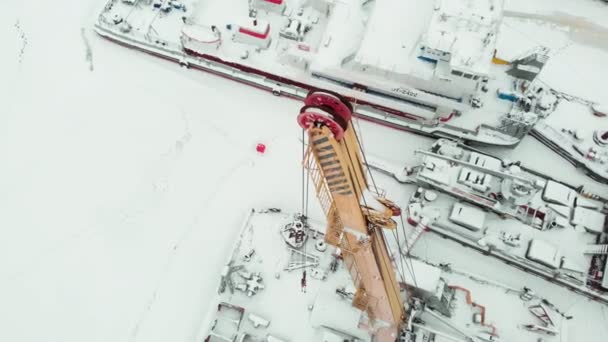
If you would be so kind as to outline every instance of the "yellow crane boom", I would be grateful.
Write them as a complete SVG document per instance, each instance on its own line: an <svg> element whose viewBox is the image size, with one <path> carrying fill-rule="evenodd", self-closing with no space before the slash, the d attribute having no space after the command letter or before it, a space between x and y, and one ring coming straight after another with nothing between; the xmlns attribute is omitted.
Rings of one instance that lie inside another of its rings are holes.
<svg viewBox="0 0 608 342"><path fill-rule="evenodd" d="M308 149L303 162L313 183L318 198L327 218L327 226L325 238L327 243L340 248L344 263L350 273L357 290L353 300L354 306L367 312L372 323L372 331L379 342L395 342L401 324L406 319L402 297L382 229L396 229L396 222L390 217L399 214L399 209L388 200L369 189L363 164L360 145L352 124L352 106L337 94L324 91L313 91L308 96L298 118L299 125L304 128L308 135Z"/></svg>

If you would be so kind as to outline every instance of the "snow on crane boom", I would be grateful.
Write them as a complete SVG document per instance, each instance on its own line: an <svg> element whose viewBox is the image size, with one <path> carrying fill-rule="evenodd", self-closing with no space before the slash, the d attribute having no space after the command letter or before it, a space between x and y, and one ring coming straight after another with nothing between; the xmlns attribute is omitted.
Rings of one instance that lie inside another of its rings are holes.
<svg viewBox="0 0 608 342"><path fill-rule="evenodd" d="M379 342L392 342L396 340L401 323L406 320L400 289L386 244L382 229L395 229L397 224L391 217L400 215L400 209L390 201L371 191L368 187L362 160L363 154L351 121L353 108L350 103L337 94L316 90L309 93L298 117L298 124L308 132L308 149L303 162L314 185L318 198L327 218L326 242L340 248L344 262L357 289L353 301L353 306L366 311L372 322L372 330Z"/></svg>

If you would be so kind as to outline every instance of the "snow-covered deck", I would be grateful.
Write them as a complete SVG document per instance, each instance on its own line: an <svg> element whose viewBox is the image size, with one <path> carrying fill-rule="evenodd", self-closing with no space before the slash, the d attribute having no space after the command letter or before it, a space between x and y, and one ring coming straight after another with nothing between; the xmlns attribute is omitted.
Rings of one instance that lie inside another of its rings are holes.
<svg viewBox="0 0 608 342"><path fill-rule="evenodd" d="M323 6L302 1L289 1L284 11L257 10L256 16L263 25L270 24L269 35L263 45L237 38L240 31L239 24L250 15L248 4L234 1L205 0L184 2L184 7L167 10L144 4L129 5L116 0L109 3L97 25L98 33L113 40L180 63L185 65L219 74L279 94L300 98L311 88L321 88L336 91L360 101L360 115L372 121L380 121L398 128L419 130L425 134L443 134L498 145L513 145L520 139L496 130L502 116L510 111L510 103L496 101L492 86L489 94L480 94L487 106L474 110L465 99L459 101L433 93L432 89L419 90L400 79L393 79L348 67L347 61L353 59L364 37L371 3L361 7L357 1L334 3L331 11L322 10ZM217 38L206 44L190 43L190 37L180 41L184 25L208 31L205 36L212 35ZM289 39L282 31L288 26L304 28L304 34L297 40ZM433 66L429 63L413 58L427 73L434 74ZM115 15L121 16L126 24L116 23ZM369 91L358 91L357 84L368 87ZM465 114L460 116L454 115L455 110Z"/></svg>
<svg viewBox="0 0 608 342"><path fill-rule="evenodd" d="M482 240L486 243L496 247L494 249L525 260L529 245L532 240L537 239L553 245L566 260L579 266L585 275L591 261L591 257L584 254L588 245L595 243L597 236L588 233L583 229L576 229L570 225L566 227L541 231L512 218L505 219L492 212L486 212L482 230L473 231L449 219L453 206L458 202L449 195L439 195L437 201L424 209L429 216L437 214L437 220L432 224L441 228L451 230L474 241ZM507 244L505 239L510 236L515 237L519 236L519 241L515 244Z"/></svg>
<svg viewBox="0 0 608 342"><path fill-rule="evenodd" d="M369 5L373 7L368 23L367 22L365 35L355 59L359 64L372 66L385 71L407 74L414 70L418 70L420 66L424 67L426 63L420 63L417 58L417 49L422 34L427 31L430 19L433 13L434 1L406 0L395 1L391 0L376 0Z"/></svg>
<svg viewBox="0 0 608 342"><path fill-rule="evenodd" d="M502 19L503 0L472 0L460 2L447 0L440 0L435 3L433 16L430 22L426 38L426 45L439 51L443 51L451 53L450 65L454 68L460 70L467 70L477 74L488 74L491 68L492 58L496 42L496 35Z"/></svg>
<svg viewBox="0 0 608 342"><path fill-rule="evenodd" d="M444 141L433 148L436 154L426 155L416 177L420 184L427 184L440 192L435 200L414 199L412 203L419 203L409 209L414 221L419 222L423 216L429 221L428 225L442 232L448 232L482 249L489 250L549 274L557 273L575 279L576 286L585 285L592 260L591 256L585 254L589 245L597 243L598 235L605 230L605 215L597 210L603 205L598 201L587 199L568 186L519 169L512 172L508 169L504 169L500 160L455 146L451 143ZM528 183L522 188L513 186L514 182ZM493 210L484 213L479 207Z"/></svg>
<svg viewBox="0 0 608 342"><path fill-rule="evenodd" d="M236 61L263 70L280 75L303 77L298 74L305 70L305 66L299 68L294 65L290 65L281 59L285 54L291 54L297 57L302 57L306 62L310 62L311 56L318 48L325 31L325 27L327 20L324 15L314 8L306 5L304 1L291 1L282 13L257 9L256 19L269 23L270 47L261 49L254 44L247 44L230 38L235 35L240 23L249 17L250 4L246 1L232 0L201 0L192 18L193 23L209 27L215 26L223 38L222 43L217 51L206 52L228 61ZM287 39L280 36L280 32L288 25L289 20L296 20L302 24L301 29L305 32L299 41ZM299 48L299 52L294 52L294 47Z"/></svg>
<svg viewBox="0 0 608 342"><path fill-rule="evenodd" d="M582 164L593 173L604 179L604 183L608 181L608 145L600 145L594 140L594 135L599 134L608 128L608 117L601 117L593 114L592 108L588 105L579 102L563 100L561 100L556 109L549 117L542 121L534 128L535 133L547 139L564 153L568 155L578 163Z"/></svg>
<svg viewBox="0 0 608 342"><path fill-rule="evenodd" d="M192 19L201 24L209 26L214 25L223 28L230 24L234 24L240 19L249 17L249 8L248 1L234 0L198 0L196 8L194 11Z"/></svg>
<svg viewBox="0 0 608 342"><path fill-rule="evenodd" d="M477 205L517 218L527 222L531 220L522 211L523 207L541 211L551 211L561 217L559 221L570 222L571 214L575 212L575 199L579 201L576 205L589 207L589 205L582 205L583 201L590 201L591 208L596 210L601 206L601 202L589 200L578 194L573 185L569 185L544 177L540 174L515 165L505 165L503 161L492 156L472 151L448 141L443 140L436 146L445 146L432 153L428 152L418 152L423 154L422 163L415 176L419 182L424 183ZM589 230L596 230L590 225L586 225Z"/></svg>
<svg viewBox="0 0 608 342"><path fill-rule="evenodd" d="M607 292L600 290L595 286L587 284L590 267L591 256L584 255L588 245L596 243L595 237L581 230L568 227L564 229L549 231L542 231L534 229L514 219L504 219L493 213L486 213L484 229L476 232L454 222L449 219L451 208L457 201L447 195L439 195L433 204L423 205L422 210L417 211L417 218L424 217L430 221L426 227L439 235L453 240L465 246L469 246L487 256L491 255L505 263L535 275L601 302L608 302ZM529 252L529 245L535 240L533 250ZM412 229L409 234L415 234L416 229Z"/></svg>
<svg viewBox="0 0 608 342"><path fill-rule="evenodd" d="M106 10L101 14L106 22L112 22L118 25L126 25L130 26L128 34L151 41L158 40L164 42L166 46L173 46L179 44L181 35L181 30L184 24L183 17L189 17L194 9L201 0L181 0L182 8L178 8L170 6L168 10L163 10L154 6L154 4L147 4L142 1L137 1L132 4L117 0L112 0L106 6Z"/></svg>
<svg viewBox="0 0 608 342"><path fill-rule="evenodd" d="M291 272L282 271L289 257L279 231L293 217L288 214L255 212L247 219L232 251L228 253L233 265L245 265L245 272L260 272L264 288L250 297L237 290L232 295L228 289L211 302L198 340L207 336L215 319L220 317L216 331L232 333L239 337L246 334L253 339L260 339L269 335L287 340L304 341L321 341L326 327L341 330L355 336L362 341L369 341L366 331L355 328L360 320L365 326L365 316L361 317L361 312L352 307L349 300L340 299L334 289L344 287L348 291L351 280L345 269L339 268L336 273L329 272L327 280L314 279L309 268L306 294L302 292L300 285L301 274L299 270ZM428 329L448 336L462 338L458 330L473 336L492 331L490 327L495 327L498 335L507 342L515 338L523 342L534 342L538 335L520 328L522 323L536 323L535 318L528 312L528 307L539 302L539 297L528 303L519 300L519 292L460 273L440 272L438 268L418 260L404 261L411 264L412 270L405 272L405 282L411 286L415 284L432 293L436 289L438 279L444 279L449 286L457 289L451 309L452 317L442 317L448 325L440 322L427 312L420 316L427 324L415 328L421 336ZM240 325L235 330L234 323L222 321L217 304L224 302L244 309ZM313 249L316 240L310 239L305 252L321 257L321 264L326 264L331 250L321 253ZM473 322L473 314L484 314L486 326ZM261 318L269 322L268 326L255 326L252 321ZM250 261L243 261L243 256L249 253L252 249L256 251ZM312 228L322 232L324 227L314 222ZM553 312L560 326L566 322ZM559 341L559 337L548 337L547 341ZM239 282L239 274L234 274L233 279ZM511 313L508 319L503 316L505 312Z"/></svg>
<svg viewBox="0 0 608 342"><path fill-rule="evenodd" d="M347 333L364 341L369 341L370 334L362 328L366 325L366 315L352 306L351 301L343 298L336 293L336 289L341 288L351 291L352 281L348 272L341 264L335 273L329 269L334 249L329 246L326 251L322 252L315 249L315 243L323 239L324 226L313 223L311 228L321 233L316 240L310 230L306 245L299 250L319 259L319 266L306 268L307 273L306 292L302 291L301 282L303 269L299 268L292 271L283 270L291 262L304 262L305 258L301 255L290 255L289 248L280 233L281 229L293 220L292 214L253 212L246 221L232 251L227 252L232 266L241 265L245 267L242 271L260 274L264 288L251 296L237 289L233 294L228 288L208 306L209 310L202 328L199 340L206 337L217 314L217 303L225 302L244 308L245 314L239 328L235 330L239 335L246 334L258 339L271 335L289 341L322 341L323 326ZM271 322L268 327L254 327L248 318L251 313ZM236 284L244 281L236 271L232 277ZM326 279L320 279L315 276L315 269L326 275ZM243 257L254 250L250 261L244 261ZM209 275L219 282L221 274Z"/></svg>
<svg viewBox="0 0 608 342"><path fill-rule="evenodd" d="M540 299L535 299L530 302L525 302L519 297L520 293L494 283L485 282L481 279L477 279L466 274L454 272L444 272L443 276L450 286L455 286L468 290L472 301L484 307L485 317L486 322L496 327L496 331L501 341L537 342L540 335L521 328L523 324L539 324L540 322L529 312L528 307L539 303ZM460 319L460 325L469 328L476 328L481 330L478 324L472 322L473 314L481 311L479 307L467 304L467 292L458 289L455 294L458 300L455 310L458 316L454 320ZM569 322L563 317L552 311L552 315L556 320L557 330L561 333L557 336L542 335L544 340L550 342L565 341Z"/></svg>
<svg viewBox="0 0 608 342"><path fill-rule="evenodd" d="M336 68L340 68L345 58L355 53L359 47L360 43L363 38L365 26L361 23L367 19L367 13L359 8L354 1L352 2L335 2L328 21L322 44L318 48L317 54L311 67L314 70L324 70Z"/></svg>
<svg viewBox="0 0 608 342"><path fill-rule="evenodd" d="M510 113L515 105L512 102L504 100L498 98L497 93L499 89L504 90L510 90L514 88L514 83L515 79L506 74L507 68L504 66L492 64L490 68L491 79L487 83L488 92L483 92L479 91L477 95L483 103L482 108L471 108L461 116L454 119L454 123L470 128L476 125L485 124L494 127L499 127L501 118L506 114Z"/></svg>
<svg viewBox="0 0 608 342"><path fill-rule="evenodd" d="M494 197L502 191L500 186L503 182L504 176L497 176L492 172L501 172L502 168L499 163L497 168L483 167L483 165L476 165L472 162L468 160L468 156L466 153L461 164L432 155L428 155L424 157L422 166L417 176L418 182L423 182L465 199L469 201L493 210L509 213L513 213L513 209L504 206ZM535 188L534 194L530 195L526 204L530 206L536 206L541 193ZM483 157L486 159L493 159L486 156ZM521 177L518 175L513 175L513 177ZM530 181L536 181L533 177Z"/></svg>

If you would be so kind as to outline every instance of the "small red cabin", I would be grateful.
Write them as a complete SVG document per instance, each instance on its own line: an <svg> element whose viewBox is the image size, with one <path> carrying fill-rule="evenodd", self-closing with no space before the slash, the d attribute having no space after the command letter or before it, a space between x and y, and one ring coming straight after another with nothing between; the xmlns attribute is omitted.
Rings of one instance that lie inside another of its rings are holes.
<svg viewBox="0 0 608 342"><path fill-rule="evenodd" d="M267 22L259 19L253 18L247 18L241 22L238 26L238 30L235 34L235 41L246 44L253 45L263 48L267 48L271 44L270 29L270 24Z"/></svg>

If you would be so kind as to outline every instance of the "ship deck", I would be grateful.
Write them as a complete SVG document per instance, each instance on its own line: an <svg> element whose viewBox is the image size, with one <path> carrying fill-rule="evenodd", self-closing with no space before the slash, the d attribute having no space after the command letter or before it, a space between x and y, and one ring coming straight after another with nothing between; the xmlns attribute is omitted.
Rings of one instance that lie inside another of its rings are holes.
<svg viewBox="0 0 608 342"><path fill-rule="evenodd" d="M221 45L216 52L218 57L228 60L233 60L247 51L248 55L247 59L240 62L265 70L269 70L280 75L301 77L295 67L283 65L280 61L281 54L288 50L296 41L283 38L279 35L281 31L287 24L289 19L294 19L308 25L310 29L296 45L305 46L312 51L316 51L324 35L327 21L322 13L309 6L305 6L306 2L302 0L290 2L283 13L258 10L256 18L266 21L270 26L271 45L266 49L258 49L254 46L240 43L230 39L223 39ZM216 26L223 36L228 37L234 34L236 25L244 19L249 18L249 5L247 1L231 0L198 0L198 5L191 19L194 23L208 27ZM306 55L307 51L301 50L302 55Z"/></svg>
<svg viewBox="0 0 608 342"><path fill-rule="evenodd" d="M563 275L567 274L585 284L593 256L585 254L589 246L598 243L598 237L605 227L605 217L600 211L602 203L581 196L571 187L520 169L509 176L510 171L504 168L502 160L474 152L445 142L434 146L439 148L438 153L423 156L423 164L417 174L418 184L435 189L436 199L429 200L423 198L414 201L422 204L422 216L429 218L431 226L452 232L480 246L487 247L509 257L550 273L557 272ZM525 191L512 189L505 183L510 177L526 179L529 185ZM445 154L449 157L452 153L460 153L459 160L467 163L462 165L442 158L439 154ZM513 203L498 199L498 195L509 197L518 191ZM540 259L553 259L551 263L539 261L537 253L542 254ZM590 217L598 216L598 224L592 223ZM469 171L471 176L463 177Z"/></svg>
<svg viewBox="0 0 608 342"><path fill-rule="evenodd" d="M477 154L481 160L485 160L485 168L482 161L478 164L468 160L470 155L466 151L461 160L463 164L456 163L431 154L424 156L423 162L428 167L422 166L416 177L419 182L427 183L433 186L440 187L457 196L462 197L479 205L510 215L516 215L516 209L503 205L494 196L502 192L502 183L511 176L516 180L520 178L525 179L534 184L534 188L530 190L529 194L522 196L523 205L533 208L538 208L546 205L542 198L542 190L548 181L523 171L512 175L501 166L501 161L495 158ZM467 172L471 172L470 181L462 179ZM483 177L483 181L474 181L474 177ZM503 175L496 175L492 172L499 172Z"/></svg>
<svg viewBox="0 0 608 342"><path fill-rule="evenodd" d="M307 287L306 292L302 292L300 284L301 270L291 271L282 270L289 260L286 244L279 231L294 218L291 214L262 211L252 212L245 221L227 260L232 266L245 265L242 271L260 274L264 288L251 296L236 289L232 294L228 288L210 304L197 340L204 340L212 330L240 341L258 341L270 335L288 341L296 342L321 341L324 333L322 326L346 333L363 341L370 340L365 330L356 328L353 324L360 324L362 329L366 326L366 315L351 306L350 300L342 298L336 294L337 287L352 291L350 275L341 265L336 272L328 271L325 281L312 276L312 268L308 268ZM539 297L529 302L519 300L520 291L448 269L439 272L441 278L448 286L456 288L450 309L451 317L441 315L441 321L425 311L419 317L425 323L414 326L419 342L426 336L451 336L451 340L464 340L462 332L470 336L476 336L492 330L490 326L494 326L498 335L505 341L516 341L529 342L536 341L539 335L521 328L520 324L541 323L528 312L528 307L542 301ZM405 276L401 277L399 266L395 263L399 280L411 286L423 285L427 290L433 288L434 284L425 278L434 279L438 269L437 265L416 266L412 277L404 268ZM313 245L322 238L324 227L321 223L311 221L309 226L320 234L316 240L310 234L306 247L300 249L320 258L318 269L326 269L331 256L331 247L324 252L317 251ZM255 326L249 318L250 313L270 322L268 326ZM474 322L472 316L483 311L485 315L485 325ZM559 326L556 330L563 330L567 325L566 320L553 312ZM240 314L225 307L218 311L219 303L225 303L245 311ZM249 254L252 248L255 252L249 261L244 261L243 256ZM558 341L559 337L547 336L546 341ZM237 284L240 279L236 273L232 277ZM389 244L395 248L393 238L388 238ZM510 313L510 319L504 319L504 312ZM231 321L236 318L241 322L238 326ZM419 259L408 263L423 264ZM433 267L432 275L424 273ZM211 338L210 342L222 340ZM351 325L349 329L339 328Z"/></svg>
<svg viewBox="0 0 608 342"><path fill-rule="evenodd" d="M608 147L598 144L594 140L594 134L599 130L603 129L608 121L607 117L601 117L594 115L592 110L589 105L574 100L570 101L564 99L558 105L555 111L547 118L538 124L535 128L535 132L547 139L559 149L563 151L593 173L602 178L605 183L608 178L608 167L605 165L608 160Z"/></svg>
<svg viewBox="0 0 608 342"><path fill-rule="evenodd" d="M269 23L271 41L269 47L265 49L233 40L239 24L250 15L247 1L225 0L182 0L185 9L172 9L165 13L152 5L139 2L133 5L113 0L108 3L101 17L105 28L122 39L135 40L138 44L151 45L161 55L168 54L170 58L182 60L192 63L204 63L200 58L186 55L181 44L182 29L186 24L210 28L214 26L222 37L220 46L200 53L227 63L234 63L257 70L255 75L241 75L229 68L220 72L236 79L242 78L245 83L263 83L263 87L273 87L275 82L271 80L260 80L269 75L287 81L288 87L299 84L333 90L358 99L407 114L413 120L409 125L424 125L423 131L443 131L489 143L512 145L518 138L502 136L499 132L485 130L485 127L500 127L500 117L512 110L513 103L496 99L496 89L511 87L512 79L504 73L504 66L494 65L493 77L489 81L487 93L480 92L479 97L484 104L483 108L472 108L466 99L459 101L413 88L408 90L415 92L415 99L403 95L404 83L388 75L380 76L353 70L343 66L345 60L357 52L367 28L367 9L357 7L355 2L340 2L334 4L329 16L302 0L289 1L283 13L258 10L256 18ZM301 41L290 40L279 34L286 25L290 17L310 26ZM116 15L131 26L130 32L121 32L119 24L112 23ZM354 84L360 84L373 88L380 89L380 93L372 92L360 92L353 88ZM464 114L458 116L435 112L438 107L456 110ZM424 70L427 64L414 58ZM425 104L431 104L431 110L424 108ZM330 80L322 76L329 75Z"/></svg>
<svg viewBox="0 0 608 342"><path fill-rule="evenodd" d="M529 302L524 302L519 296L522 289L513 289L487 279L481 279L469 274L449 270L443 273L443 277L450 286L459 288L455 293L456 301L451 321L463 330L474 336L483 331L489 331L488 327L482 327L472 321L473 314L480 313L483 306L486 323L495 327L501 341L536 342L541 335L545 341L554 342L567 340L568 322L565 318L553 311L551 313L556 325L555 329L560 333L556 336L542 335L523 329L522 324L534 324L543 325L540 321L530 313L528 308L541 302L541 298L536 298ZM428 324L440 328L441 323L435 322ZM467 295L472 303L476 303L478 307L467 303Z"/></svg>
<svg viewBox="0 0 608 342"><path fill-rule="evenodd" d="M193 11L198 5L201 0L179 0L184 7L180 9L172 7L171 9L165 12L156 7L152 4L146 4L142 1L137 1L133 4L126 3L118 0L112 0L108 2L102 15L104 20L117 22L113 20L120 18L121 23L116 24L128 23L131 27L131 31L126 34L138 40L149 41L161 41L167 46L172 46L176 47L179 45L184 19L192 15Z"/></svg>
<svg viewBox="0 0 608 342"><path fill-rule="evenodd" d="M234 249L228 253L233 265L244 265L244 271L260 273L264 288L252 296L238 290L233 293L228 289L217 297L215 301L209 305L209 311L201 332L201 340L207 336L218 313L217 306L220 302L225 302L245 309L240 328L232 333L247 334L256 341L269 335L288 341L322 341L323 331L318 322L323 320L323 324L336 330L340 327L349 326L347 332L363 341L369 341L369 335L365 330L356 328L359 320L365 325L366 316L352 306L349 299L342 299L335 290L342 287L349 289L351 280L347 270L341 266L334 272L329 271L329 264L333 258L330 245L325 252L320 252L315 249L315 243L323 239L324 226L312 223L311 228L320 232L317 240L310 235L304 247L299 250L319 258L319 266L315 268L328 274L325 280L315 278L313 267L307 268L307 280L306 293L301 290L302 269L287 271L283 269L291 261L287 245L280 233L281 228L293 220L293 215L281 213L269 213L253 212L243 226L243 229L236 240ZM252 313L269 321L269 326L255 328L249 320L248 315ZM243 256L253 250L255 251L250 261L244 261ZM242 280L235 274L232 278L237 283ZM294 256L292 261L300 262L300 256ZM212 275L219 281L221 275ZM333 321L326 321L327 317L332 317ZM318 307L312 310L313 305Z"/></svg>
<svg viewBox="0 0 608 342"><path fill-rule="evenodd" d="M559 255L570 263L578 266L585 275L590 265L591 257L584 254L587 246L596 242L597 236L588 233L583 229L574 228L570 224L568 227L551 229L542 231L513 218L503 218L492 212L485 212L485 217L483 228L478 231L471 230L450 220L450 214L455 203L462 203L453 197L445 194L438 194L437 198L433 203L429 203L423 210L423 216L437 218L431 225L448 230L467 238L473 242L477 242L483 239L484 243L492 245L494 250L527 262L535 267L551 271L551 269L526 258L529 244L532 240L543 241L553 246L559 251ZM506 244L501 237L508 236L519 236L519 243L515 245Z"/></svg>

